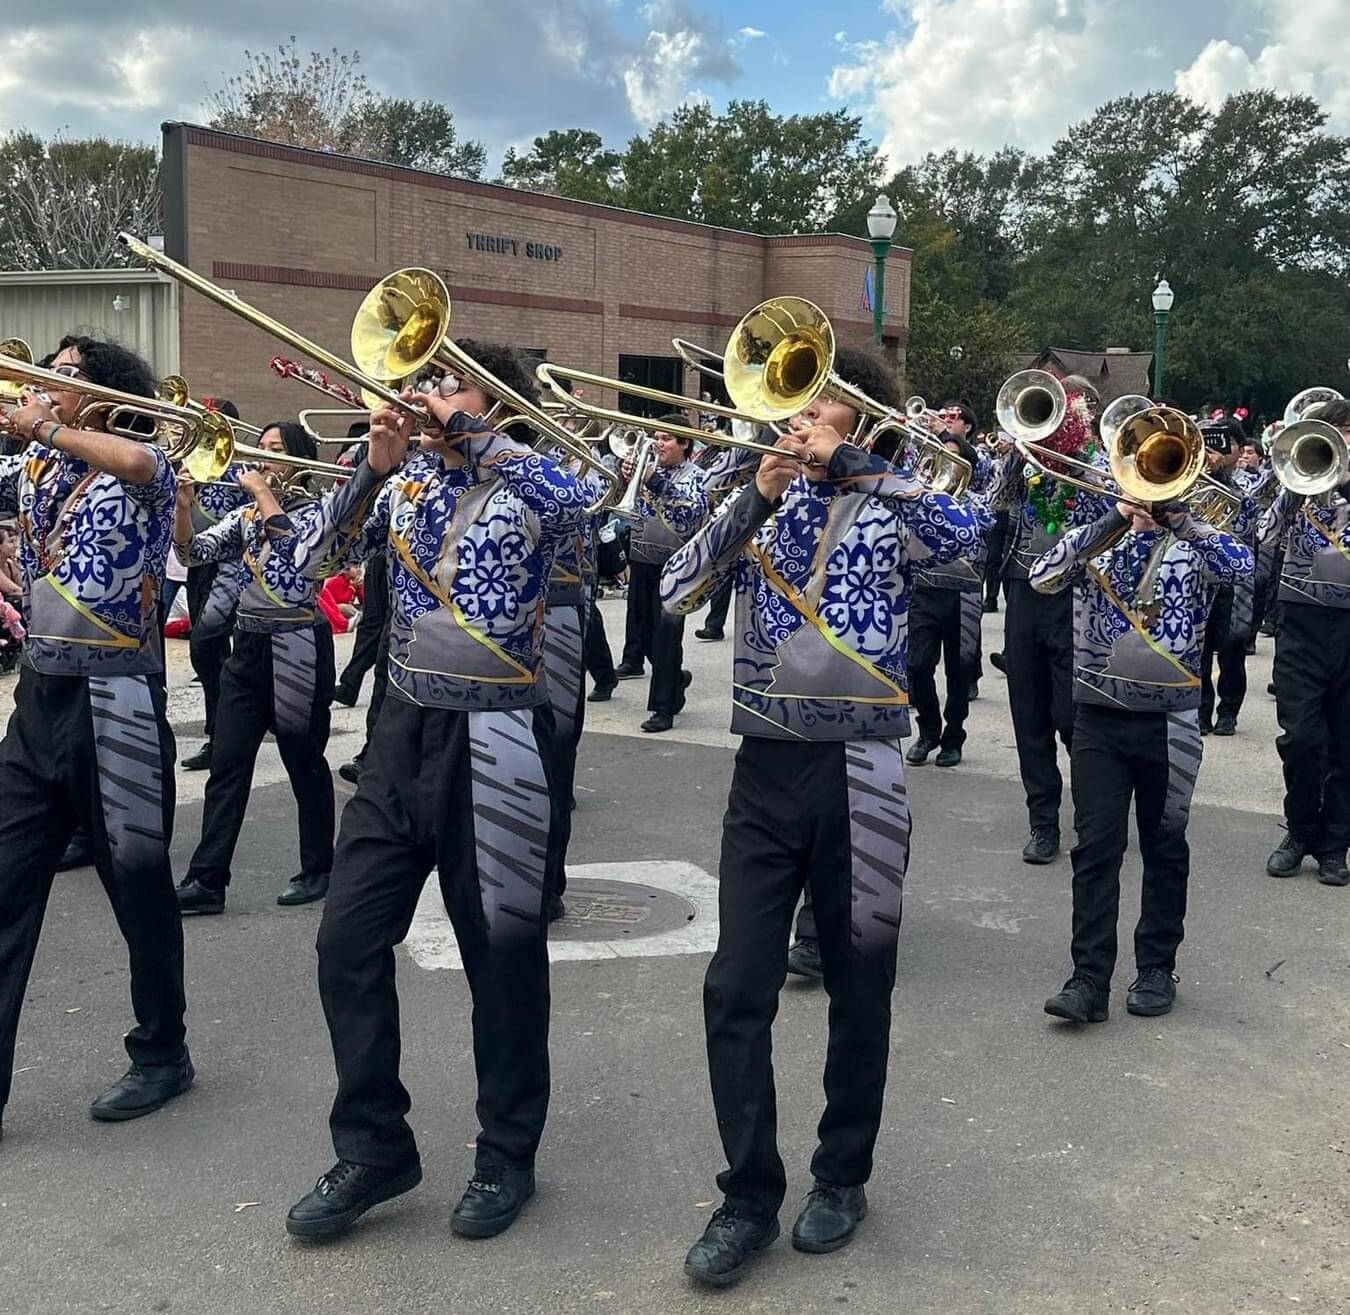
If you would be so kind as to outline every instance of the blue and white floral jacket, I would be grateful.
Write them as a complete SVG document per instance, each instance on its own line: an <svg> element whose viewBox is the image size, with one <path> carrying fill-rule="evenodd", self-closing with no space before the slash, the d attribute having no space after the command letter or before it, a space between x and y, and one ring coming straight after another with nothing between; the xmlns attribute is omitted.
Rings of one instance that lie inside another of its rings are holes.
<svg viewBox="0 0 1350 1315"><path fill-rule="evenodd" d="M687 614L702 605L731 571L735 573L736 626L732 733L780 739L828 741L895 738L908 734L907 621L913 567L952 559L972 549L980 533L970 510L948 496L923 492L920 486L896 473L883 459L846 444L836 448L825 482L796 477L777 505L768 502L753 482L727 498L712 521L669 560L662 574L662 602L668 611Z"/></svg>
<svg viewBox="0 0 1350 1315"><path fill-rule="evenodd" d="M108 676L162 672L163 664L159 601L171 539L176 485L170 462L161 450L149 445L157 466L150 480L142 485L127 484L59 451L34 442L20 455L0 457L0 517L17 516L21 538L20 555L24 571L28 635L21 660L37 671L61 675Z"/></svg>
<svg viewBox="0 0 1350 1315"><path fill-rule="evenodd" d="M528 707L547 702L542 656L545 599L552 558L562 540L574 531L590 499L584 485L555 461L459 413L451 424L461 434L467 465L453 468L436 451L417 450L397 472L383 482L364 462L300 535L296 559L298 569L320 578L341 560L361 560L388 547L392 607L389 648L390 687L407 700L425 707L476 710Z"/></svg>
<svg viewBox="0 0 1350 1315"><path fill-rule="evenodd" d="M1234 585L1254 572L1254 555L1244 543L1187 514L1174 531L1126 532L1127 521L1113 508L1095 523L1071 530L1034 563L1030 579L1032 587L1041 593L1057 593L1074 583L1074 700L1129 711L1179 712L1199 707L1201 692L1199 670L1205 630L1215 587ZM1152 598L1137 598L1136 594L1153 553L1162 553Z"/></svg>
<svg viewBox="0 0 1350 1315"><path fill-rule="evenodd" d="M1350 609L1350 504L1339 490L1318 498L1306 498L1284 489L1262 516L1258 532L1262 545L1276 545L1284 538L1284 555L1278 601Z"/></svg>
<svg viewBox="0 0 1350 1315"><path fill-rule="evenodd" d="M643 519L633 527L629 550L630 561L660 566L705 523L708 517L709 503L704 471L692 461L687 460L674 467L655 467L639 495L638 507Z"/></svg>

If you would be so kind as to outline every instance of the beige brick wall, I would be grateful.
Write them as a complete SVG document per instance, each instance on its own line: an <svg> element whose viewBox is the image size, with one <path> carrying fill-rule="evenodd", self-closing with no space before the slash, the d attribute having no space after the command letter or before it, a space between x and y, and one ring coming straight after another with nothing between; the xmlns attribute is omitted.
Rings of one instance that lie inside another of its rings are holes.
<svg viewBox="0 0 1350 1315"><path fill-rule="evenodd" d="M767 295L795 293L820 303L846 340L867 337L871 316L862 306L862 286L873 257L868 243L837 236L769 239L331 157L176 126L168 130L184 134L187 257L193 269L234 289L242 298L345 357L352 317L367 286L386 272L409 265L430 266L448 282L454 302L453 333L546 350L550 360L613 376L621 353L669 356L672 334L721 349L731 322ZM272 354L295 355L270 337L187 290L181 298L181 361L195 396L232 396L250 420L273 419L322 402L314 392L275 377L266 367ZM886 334L892 347L908 338L909 252L896 248L888 261ZM228 276L213 272L220 262L235 267ZM686 371L686 390L695 391L695 378Z"/></svg>

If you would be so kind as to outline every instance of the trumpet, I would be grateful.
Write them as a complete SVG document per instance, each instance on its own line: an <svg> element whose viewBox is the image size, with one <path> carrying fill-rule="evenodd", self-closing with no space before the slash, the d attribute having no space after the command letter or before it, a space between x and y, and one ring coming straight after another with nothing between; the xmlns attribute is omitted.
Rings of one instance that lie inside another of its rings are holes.
<svg viewBox="0 0 1350 1315"><path fill-rule="evenodd" d="M1277 480L1290 492L1311 497L1319 497L1332 491L1350 477L1350 449L1341 431L1326 421L1307 419L1285 425L1275 436L1269 448L1272 469Z"/></svg>
<svg viewBox="0 0 1350 1315"><path fill-rule="evenodd" d="M622 462L631 462L633 467L632 475L621 497L609 510L615 517L634 523L642 518L639 506L641 491L655 452L656 440L654 432L642 432L635 428L624 430L614 428L605 440L611 452Z"/></svg>

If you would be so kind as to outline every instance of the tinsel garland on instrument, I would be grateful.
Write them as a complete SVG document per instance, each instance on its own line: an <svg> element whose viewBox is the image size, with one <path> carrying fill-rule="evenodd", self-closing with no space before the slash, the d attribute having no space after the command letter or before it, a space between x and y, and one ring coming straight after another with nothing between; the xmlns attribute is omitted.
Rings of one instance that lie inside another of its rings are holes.
<svg viewBox="0 0 1350 1315"><path fill-rule="evenodd" d="M1059 428L1041 442L1041 446L1062 454L1091 462L1098 450L1089 403L1082 394L1072 393L1068 395L1065 417ZM1076 490L1074 486L1032 470L1026 477L1029 502L1038 523L1051 535L1059 533L1065 526L1066 516L1076 508Z"/></svg>

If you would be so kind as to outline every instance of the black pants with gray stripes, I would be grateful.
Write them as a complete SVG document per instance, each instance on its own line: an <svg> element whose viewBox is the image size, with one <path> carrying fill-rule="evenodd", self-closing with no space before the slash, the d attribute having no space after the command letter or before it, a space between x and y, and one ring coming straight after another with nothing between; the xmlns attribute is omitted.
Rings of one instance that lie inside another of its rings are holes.
<svg viewBox="0 0 1350 1315"><path fill-rule="evenodd" d="M78 677L43 674L22 668L13 713L0 749L0 1108L9 1097L19 1016L57 863L77 826L88 834L98 873L127 946L135 1026L125 1037L131 1061L146 1065L175 1064L185 1056L183 938L168 853L174 815L174 741L166 716L161 676Z"/></svg>
<svg viewBox="0 0 1350 1315"><path fill-rule="evenodd" d="M1076 708L1071 757L1071 782L1077 838L1072 854L1073 925L1072 956L1075 971L1108 989L1116 962L1121 867L1128 840L1130 803L1133 799L1143 869L1140 918L1134 934L1136 968L1174 969L1177 949L1183 939L1190 857L1186 832L1201 752L1198 712L1132 712L1079 703Z"/></svg>
<svg viewBox="0 0 1350 1315"><path fill-rule="evenodd" d="M401 1037L394 948L407 937L427 876L436 869L472 998L471 1023L478 1094L477 1167L531 1165L544 1125L550 1088L548 1038L550 1001L546 931L542 906L545 860L552 817L548 770L552 715L547 704L528 709L473 712L419 707L392 689L371 739L356 793L344 810L334 867L317 942L320 993L330 1032L339 1084L329 1123L337 1156L359 1163L400 1169L418 1160L414 1137L406 1117L412 1102L400 1078Z"/></svg>
<svg viewBox="0 0 1350 1315"><path fill-rule="evenodd" d="M729 1203L754 1218L774 1217L785 1194L785 1171L778 1149L771 1028L785 978L789 930L803 887L810 886L829 1007L824 1083L826 1102L811 1167L814 1177L841 1186L867 1182L883 1105L904 876L908 861L911 824L899 741L795 742L746 736L737 754L723 830L719 881L719 939L704 982L704 1006L710 1078L718 1126L728 1166L716 1180Z"/></svg>
<svg viewBox="0 0 1350 1315"><path fill-rule="evenodd" d="M296 800L299 830L300 872L311 877L327 874L332 868L335 809L332 775L325 756L330 726L330 707L334 685L334 648L331 630L326 621L305 629L271 634L238 630L233 651L222 674L220 702L210 772L204 795L201 838L191 860L187 876L219 891L230 883L232 860L248 806L257 754L268 732L273 734Z"/></svg>

